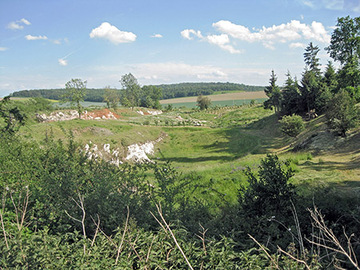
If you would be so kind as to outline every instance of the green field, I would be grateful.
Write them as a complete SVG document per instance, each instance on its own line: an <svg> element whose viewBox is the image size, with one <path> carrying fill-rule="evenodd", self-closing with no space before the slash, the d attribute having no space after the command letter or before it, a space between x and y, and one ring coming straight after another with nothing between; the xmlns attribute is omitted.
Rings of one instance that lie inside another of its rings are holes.
<svg viewBox="0 0 360 270"><path fill-rule="evenodd" d="M237 100L217 101L213 101L211 102L211 106L232 106L239 105L248 104L253 101L255 101L255 103L259 104L265 101L267 99L263 98L259 98L261 99L247 99ZM195 108L197 107L197 103L195 102L183 102L179 103L165 103L167 104L171 104L173 107L178 108L184 107L187 108Z"/></svg>

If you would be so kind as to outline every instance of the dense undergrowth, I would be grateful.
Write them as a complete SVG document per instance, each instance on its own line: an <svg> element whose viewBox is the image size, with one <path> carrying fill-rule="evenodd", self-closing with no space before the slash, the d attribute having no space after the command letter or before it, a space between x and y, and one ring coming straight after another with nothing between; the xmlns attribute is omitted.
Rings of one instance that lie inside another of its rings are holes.
<svg viewBox="0 0 360 270"><path fill-rule="evenodd" d="M305 261L313 269L327 266L335 258L342 260L343 256L336 254L320 257L326 254L313 249L311 244L298 241L305 236L311 239L312 234L317 235L309 219L309 214L305 209L316 203L326 217L328 226L341 237L344 225L348 234L357 232L357 222L354 217L358 214L358 206L349 201L355 198L339 198L336 204L330 204L335 195L327 190L318 191L315 198L304 197L297 194L295 187L288 182L293 173L288 163L283 163L275 156L268 156L263 161L258 175L251 168L246 171L249 183L248 187L239 186L238 205L216 205L191 195L197 190L205 193L211 187L195 185L194 176L180 174L169 164L124 165L117 167L101 161L90 161L71 137L65 141L54 140L49 133L41 143L26 141L16 136L5 136L1 138L0 158L1 162L0 177L2 199L1 218L2 239L0 243L1 255L0 264L3 269L24 268L45 268L92 269L96 268L127 269L185 269L189 267L185 260L195 269L273 269L276 265L283 269L303 269L305 265L278 251L277 247L287 250L292 256ZM270 256L261 251L249 235L257 240ZM181 250L175 245L173 234ZM150 185L149 174L154 178ZM218 206L217 212L211 210ZM272 182L280 178L281 182Z"/></svg>
<svg viewBox="0 0 360 270"><path fill-rule="evenodd" d="M279 155L266 155L274 148L295 141L278 135L274 127L277 118L258 107L243 107L225 110L216 115L214 111L184 113L183 118L187 116L208 120L209 126L202 127L160 126L155 124L146 126L148 137L165 132L169 135L164 143L170 145L178 159L171 159L169 150L162 148L162 157L155 163L138 165L124 164L118 167L101 160L89 160L83 149L83 142L77 140L75 126L80 130L87 127L88 121L76 120L61 124L61 134L54 131L58 123L40 130L41 125L31 120L17 133L3 131L0 138L0 190L1 194L0 229L0 266L4 269L225 269L332 269L340 266L347 269L354 268L359 254L359 195L355 192L340 192L337 185L318 185L309 189L303 181L305 166L311 166L320 171L322 167L317 167L316 157L307 152L297 153L286 152ZM118 128L124 133L128 133L128 141L142 126L121 124L117 127L114 122L106 121L96 124L106 126L113 132ZM185 157L193 159L186 164L197 164L199 168L190 172L179 166L186 163ZM308 123L309 132L313 132L317 123ZM24 136L24 130L32 130L32 136ZM215 126L217 122L223 123L224 127ZM219 116L225 121L217 120Z"/></svg>

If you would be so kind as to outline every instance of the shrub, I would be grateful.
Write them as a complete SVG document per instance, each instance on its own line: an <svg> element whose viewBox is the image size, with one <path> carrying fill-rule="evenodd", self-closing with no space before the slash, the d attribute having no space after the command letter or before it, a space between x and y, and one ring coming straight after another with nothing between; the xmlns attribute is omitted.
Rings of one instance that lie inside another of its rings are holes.
<svg viewBox="0 0 360 270"><path fill-rule="evenodd" d="M303 121L301 116L293 114L294 115L289 116L285 116L279 121L281 125L280 129L281 129L282 132L292 137L296 137L305 129Z"/></svg>

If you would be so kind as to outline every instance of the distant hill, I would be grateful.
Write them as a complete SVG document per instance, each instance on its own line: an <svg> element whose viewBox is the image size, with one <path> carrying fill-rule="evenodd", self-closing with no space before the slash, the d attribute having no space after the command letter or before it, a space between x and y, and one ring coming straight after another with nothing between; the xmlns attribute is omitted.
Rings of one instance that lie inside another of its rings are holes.
<svg viewBox="0 0 360 270"><path fill-rule="evenodd" d="M265 87L261 86L252 86L243 84L231 83L216 83L189 83L169 84L155 85L163 90L163 99L167 99L181 97L197 96L201 94L204 95L210 95L216 92L241 91L263 91ZM41 97L56 100L60 100L62 95L65 93L66 89L40 89L38 90L23 90L14 92L11 96L16 97ZM84 99L85 101L98 102L102 102L104 94L105 89L87 89L87 93Z"/></svg>
<svg viewBox="0 0 360 270"><path fill-rule="evenodd" d="M218 82L218 83L211 82L209 83L186 83L172 84L168 84L156 85L163 90L163 99L168 99L173 98L193 96L197 96L201 94L204 95L210 95L216 92L220 92L235 91L237 92L242 91L252 92L253 91L263 91L265 87L261 86L253 86L242 84L232 83L226 82L228 83L222 83Z"/></svg>

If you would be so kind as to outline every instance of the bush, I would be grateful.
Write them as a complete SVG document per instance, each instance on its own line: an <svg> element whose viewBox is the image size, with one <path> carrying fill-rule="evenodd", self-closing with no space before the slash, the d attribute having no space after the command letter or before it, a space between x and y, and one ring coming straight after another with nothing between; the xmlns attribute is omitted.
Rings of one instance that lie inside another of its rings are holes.
<svg viewBox="0 0 360 270"><path fill-rule="evenodd" d="M305 129L303 121L301 116L293 114L294 115L289 116L285 116L279 121L281 125L280 129L281 129L282 132L292 137L296 137Z"/></svg>

